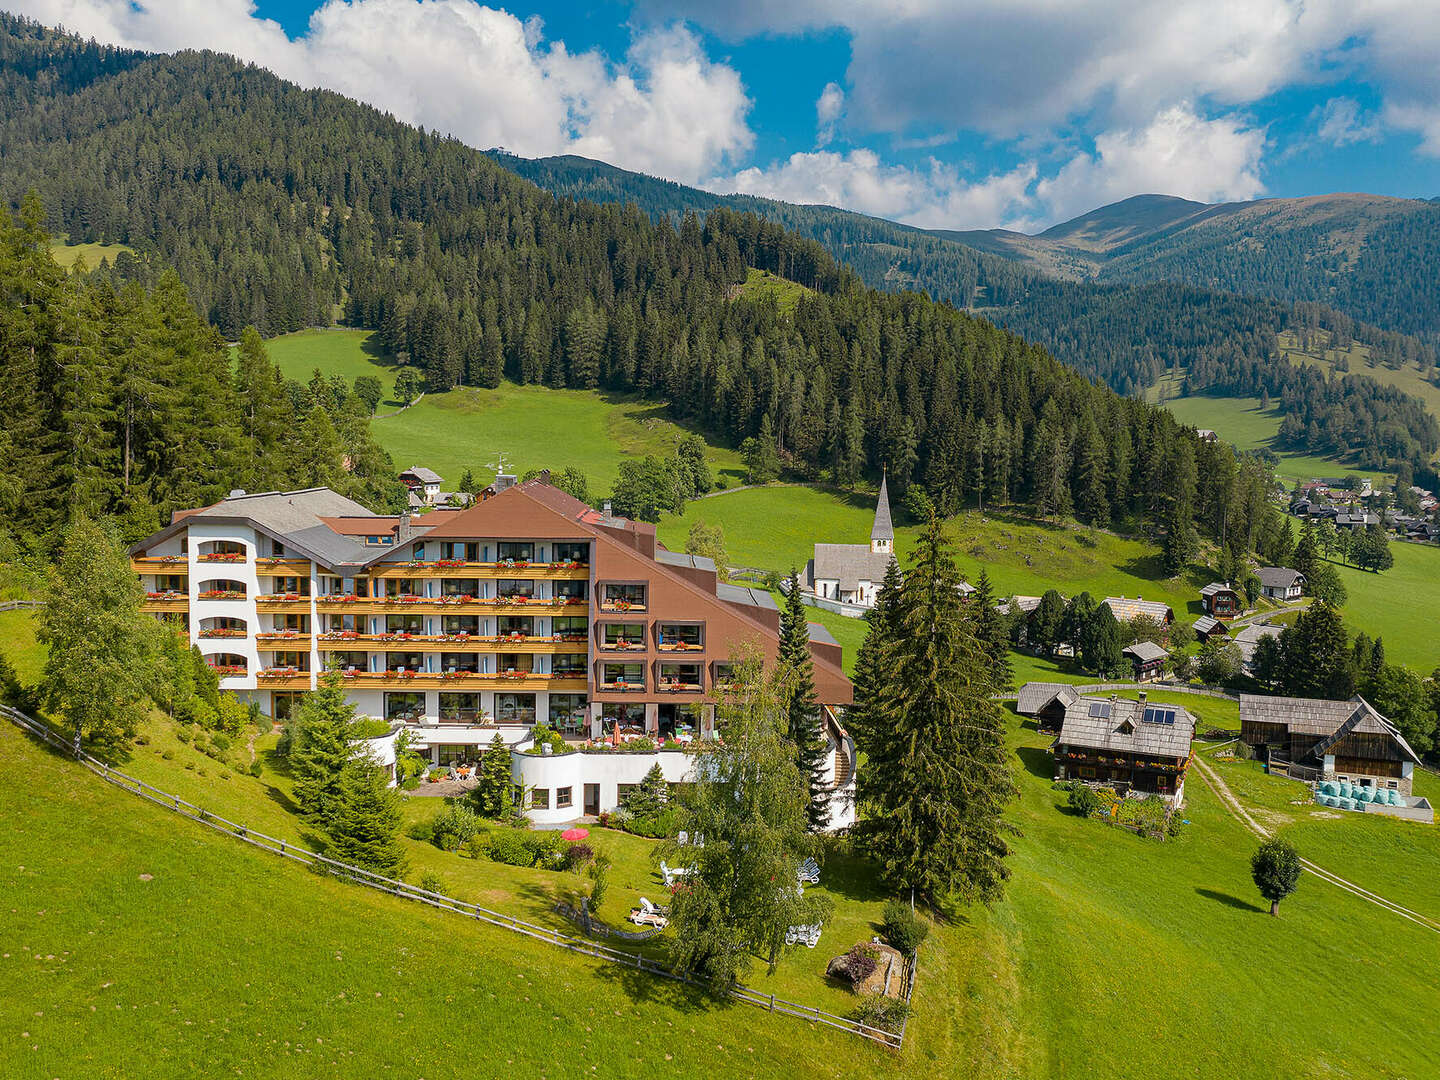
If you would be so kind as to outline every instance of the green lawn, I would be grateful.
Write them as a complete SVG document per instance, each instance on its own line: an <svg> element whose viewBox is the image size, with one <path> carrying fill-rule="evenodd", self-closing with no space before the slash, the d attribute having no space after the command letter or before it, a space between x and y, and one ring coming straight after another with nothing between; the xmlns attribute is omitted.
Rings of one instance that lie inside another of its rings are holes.
<svg viewBox="0 0 1440 1080"><path fill-rule="evenodd" d="M51 255L55 262L69 270L78 258L82 259L86 269L94 269L103 260L108 260L111 264L121 252L134 252L129 246L118 244L107 244L89 243L73 245L53 241L50 245Z"/></svg>
<svg viewBox="0 0 1440 1080"><path fill-rule="evenodd" d="M587 474L595 498L609 492L624 458L653 454L667 457L687 430L668 418L665 406L635 396L506 384L493 390L463 387L441 394L427 394L408 410L375 418L370 427L375 438L391 455L398 470L418 463L439 472L449 485L457 485L467 467L483 482L493 477L500 454L513 471L574 466ZM270 357L287 377L307 382L316 368L326 375L339 374L349 382L362 373L380 376L388 397L393 391L394 369L366 330L309 330L272 339L265 344ZM733 485L744 471L737 452L714 444L708 450L713 475ZM381 415L396 409L397 402L382 403Z"/></svg>
<svg viewBox="0 0 1440 1080"><path fill-rule="evenodd" d="M1387 660L1406 664L1426 676L1440 664L1440 636L1436 630L1436 613L1440 600L1440 547L1392 541L1390 548L1394 557L1394 565L1390 570L1377 574L1336 565L1349 593L1343 616L1351 630L1363 630L1373 636L1384 636Z"/></svg>
<svg viewBox="0 0 1440 1080"><path fill-rule="evenodd" d="M1158 549L1153 544L1067 524L1044 524L1015 516L967 512L952 519L946 526L959 547L961 569L972 582L985 568L998 595L1039 595L1052 586L1068 596L1087 590L1094 596L1141 596L1170 603L1178 618L1201 613L1198 591L1211 577L1199 566L1182 578L1164 578ZM812 555L814 542L867 543L874 516L875 496L796 485L772 485L690 502L683 515L665 515L659 526L660 540L673 549L681 549L689 528L697 519L723 526L731 563L788 573L791 567L803 568ZM896 545L902 566L918 531L917 526L897 526Z"/></svg>
<svg viewBox="0 0 1440 1080"><path fill-rule="evenodd" d="M1357 474L1374 478L1387 477L1393 482L1393 475L1358 469L1337 459L1301 454L1276 448L1273 444L1284 416L1278 406L1261 411L1259 398L1222 397L1200 394L1166 400L1164 405L1183 424L1216 431L1220 437L1244 452L1263 449L1273 451L1279 459L1275 469L1277 476L1287 483L1319 477Z"/></svg>
<svg viewBox="0 0 1440 1080"><path fill-rule="evenodd" d="M4 727L0 735L0 814L27 827L0 832L0 873L11 909L0 972L0 1076L174 1076L238 1071L250 1075L576 1075L711 1075L814 1076L969 1075L1036 1078L1353 1076L1427 1076L1431 1051L1421 1033L1440 1001L1431 973L1440 961L1440 939L1310 878L1271 920L1248 880L1252 842L1195 777L1187 787L1189 828L1165 845L1069 815L1050 783L1049 739L1012 717L1009 737L1022 793L1010 813L1013 877L1002 901L936 928L924 950L910 1039L898 1055L761 1010L714 1004L662 982L592 963L496 930L318 878L111 788ZM264 776L219 778L215 765L154 722L125 769L282 836L306 837L288 806L288 783L261 741ZM817 1004L849 1000L847 991L817 985L828 957L868 935L882 900L864 863L832 856L823 877L838 910L817 950L796 949L765 988L815 987ZM459 896L533 917L544 913L561 876L464 859L413 843L412 862L438 871ZM597 829L594 843L615 855L618 884L604 911L613 918L639 889L653 889L647 841ZM1385 853L1416 859L1415 887L1434 864L1440 833L1415 831ZM1372 823L1357 814L1324 824L1363 851ZM1222 724L1234 704L1184 697L1207 720ZM1404 884L1361 863L1348 876L1374 887ZM1333 1022L1355 1006L1357 979L1363 988L1364 1025ZM407 814L433 813L439 805L412 798Z"/></svg>

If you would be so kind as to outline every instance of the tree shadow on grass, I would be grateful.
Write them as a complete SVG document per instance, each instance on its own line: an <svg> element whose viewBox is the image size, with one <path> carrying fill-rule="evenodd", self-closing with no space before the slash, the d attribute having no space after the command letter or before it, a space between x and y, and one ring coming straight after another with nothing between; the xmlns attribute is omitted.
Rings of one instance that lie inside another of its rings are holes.
<svg viewBox="0 0 1440 1080"><path fill-rule="evenodd" d="M1055 772L1053 755L1048 749L1036 747L1027 747L1023 746L1017 748L1016 752L1030 774L1038 778L1053 782Z"/></svg>
<svg viewBox="0 0 1440 1080"><path fill-rule="evenodd" d="M830 854L825 860L821 870L821 883L826 891L835 896L849 901L870 902L884 899L888 893L880 886L874 865L867 860L855 855Z"/></svg>
<svg viewBox="0 0 1440 1080"><path fill-rule="evenodd" d="M1201 896L1215 901L1238 910L1265 913L1267 909L1229 894L1206 888L1196 888L1196 893Z"/></svg>
<svg viewBox="0 0 1440 1080"><path fill-rule="evenodd" d="M692 1014L732 1009L739 1003L734 999L710 992L701 987L659 974L648 968L639 968L620 963L600 961L596 970L598 978L611 985L632 1003L664 1006L681 1013Z"/></svg>
<svg viewBox="0 0 1440 1080"><path fill-rule="evenodd" d="M298 804L287 794L275 786L266 784L265 789L267 797L287 812L299 816L301 809Z"/></svg>

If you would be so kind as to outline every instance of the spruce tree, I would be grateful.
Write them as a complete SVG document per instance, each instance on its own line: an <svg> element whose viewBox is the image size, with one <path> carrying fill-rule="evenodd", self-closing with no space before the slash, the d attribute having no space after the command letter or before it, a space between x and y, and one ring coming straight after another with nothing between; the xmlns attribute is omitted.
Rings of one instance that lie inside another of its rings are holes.
<svg viewBox="0 0 1440 1080"><path fill-rule="evenodd" d="M385 770L371 759L357 758L349 762L340 774L334 805L326 828L333 843L329 854L336 859L391 878L398 878L405 870L406 860L399 834L403 817L399 790L390 786Z"/></svg>
<svg viewBox="0 0 1440 1080"><path fill-rule="evenodd" d="M289 758L296 800L307 815L322 822L331 822L337 810L342 776L354 753L357 724L354 705L346 700L342 675L337 671L330 671L321 676L318 689L306 695L292 722L291 748Z"/></svg>
<svg viewBox="0 0 1440 1080"><path fill-rule="evenodd" d="M828 826L830 817L830 798L824 772L827 747L820 721L813 676L813 661L810 649L808 622L800 593L798 572L793 569L786 585L786 602L781 614L779 632L778 671L785 710L788 736L795 747L797 765L805 779L809 795L808 820L810 831L822 831Z"/></svg>
<svg viewBox="0 0 1440 1080"><path fill-rule="evenodd" d="M872 608L866 615L867 627L865 637L856 653L852 675L853 703L846 713L846 725L859 750L868 754L870 734L875 728L870 719L879 689L883 683L884 657L896 633L899 598L902 580L897 561L892 557Z"/></svg>
<svg viewBox="0 0 1440 1080"><path fill-rule="evenodd" d="M1003 861L1009 850L1000 834L1000 815L1016 791L1005 748L1003 715L993 699L997 689L958 592L961 577L938 520L932 520L919 539L899 595L898 631L881 656L880 684L870 706L869 758L858 777L862 817L857 833L861 848L879 864L882 879L896 890L913 890L935 903L952 897L989 900L999 896L1009 872Z"/></svg>
<svg viewBox="0 0 1440 1080"><path fill-rule="evenodd" d="M975 589L968 600L974 626L975 636L981 645L994 682L999 692L1006 693L1013 688L1013 672L1009 658L1010 640L1005 619L998 610L988 573L982 567Z"/></svg>
<svg viewBox="0 0 1440 1080"><path fill-rule="evenodd" d="M480 813L487 817L497 819L505 815L511 804L511 757L509 749L501 735L497 732L481 757L477 783L472 796Z"/></svg>

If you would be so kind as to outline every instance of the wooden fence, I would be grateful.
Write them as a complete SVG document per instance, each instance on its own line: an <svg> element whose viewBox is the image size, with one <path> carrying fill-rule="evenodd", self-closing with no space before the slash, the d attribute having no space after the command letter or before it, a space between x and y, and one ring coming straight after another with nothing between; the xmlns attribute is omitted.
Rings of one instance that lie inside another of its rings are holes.
<svg viewBox="0 0 1440 1080"><path fill-rule="evenodd" d="M43 601L33 600L12 600L0 602L0 612L25 609L34 609L43 605Z"/></svg>
<svg viewBox="0 0 1440 1080"><path fill-rule="evenodd" d="M111 784L226 835L331 876L515 932L538 941L610 963L641 970L658 977L695 986L703 985L646 957L529 922L323 856L295 843L278 839L222 817L125 774L87 752L45 724L12 707L0 703L0 713L28 733L78 761L83 767ZM903 1045L905 1022L897 1033L873 1027L855 1020L734 984L728 990L729 997L839 1030L897 1049ZM907 1006L914 986L915 965L912 960L906 995Z"/></svg>

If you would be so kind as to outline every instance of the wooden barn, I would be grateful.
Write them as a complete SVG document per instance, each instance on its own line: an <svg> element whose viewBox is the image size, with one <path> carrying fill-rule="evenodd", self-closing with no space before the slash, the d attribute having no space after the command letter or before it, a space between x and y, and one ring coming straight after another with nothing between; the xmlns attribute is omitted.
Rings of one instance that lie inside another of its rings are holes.
<svg viewBox="0 0 1440 1080"><path fill-rule="evenodd" d="M1030 682L1022 686L1017 697L1016 710L1020 715L1034 718L1040 731L1056 732L1060 730L1067 709L1080 695L1073 685L1048 682Z"/></svg>
<svg viewBox="0 0 1440 1080"><path fill-rule="evenodd" d="M1067 707L1062 727L1052 747L1056 781L1075 780L1111 786L1123 794L1128 791L1158 794L1179 803L1183 799L1184 783L1190 760L1195 720L1183 707L1148 703L1143 693L1138 700L1079 696Z"/></svg>
<svg viewBox="0 0 1440 1080"><path fill-rule="evenodd" d="M1271 761L1282 761L1318 773L1318 778L1396 790L1405 795L1411 794L1413 770L1420 759L1395 726L1358 695L1348 701L1240 695L1241 740Z"/></svg>
<svg viewBox="0 0 1440 1080"><path fill-rule="evenodd" d="M1214 617L1207 615L1202 615L1196 619L1192 627L1198 640L1203 643L1212 639L1227 640L1229 635L1229 628L1227 624Z"/></svg>

